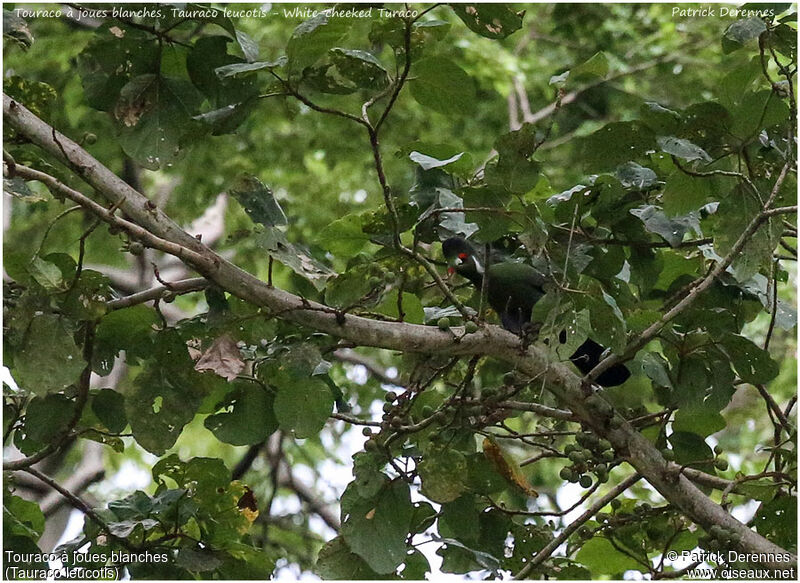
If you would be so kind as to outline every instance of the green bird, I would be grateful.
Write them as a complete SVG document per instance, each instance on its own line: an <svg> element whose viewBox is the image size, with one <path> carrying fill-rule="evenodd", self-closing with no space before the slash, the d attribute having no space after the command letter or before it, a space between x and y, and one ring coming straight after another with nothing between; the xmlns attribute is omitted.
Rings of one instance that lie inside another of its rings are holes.
<svg viewBox="0 0 800 583"><path fill-rule="evenodd" d="M530 322L532 310L537 301L545 295L544 286L548 278L529 264L499 261L491 253L486 261L487 265L483 264L483 253L477 252L475 247L465 239L453 236L442 243L443 254L448 259L449 273L455 271L470 281L478 290L482 289L483 277L488 271L487 300L499 316L503 327L516 334L522 334ZM570 361L585 375L600 362L606 349L602 345L588 338L570 357ZM630 372L624 364L617 364L602 373L595 381L602 386L607 387L620 385L630 377ZM560 335L560 341L564 343L566 335L563 330Z"/></svg>

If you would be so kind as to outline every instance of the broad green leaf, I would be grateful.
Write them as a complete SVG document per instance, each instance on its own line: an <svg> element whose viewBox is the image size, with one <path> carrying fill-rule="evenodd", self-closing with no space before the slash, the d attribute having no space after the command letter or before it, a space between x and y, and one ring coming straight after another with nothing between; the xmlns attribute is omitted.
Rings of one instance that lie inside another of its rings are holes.
<svg viewBox="0 0 800 583"><path fill-rule="evenodd" d="M418 324L424 323L424 311L419 298L415 295L407 292L402 292L402 321ZM399 289L393 289L385 295L383 300L377 309L378 312L396 319L400 319L400 307L398 304Z"/></svg>
<svg viewBox="0 0 800 583"><path fill-rule="evenodd" d="M757 37L767 29L765 22L762 18L754 16L749 18L738 20L729 25L725 31L722 38L722 47L724 53L729 53L738 49Z"/></svg>
<svg viewBox="0 0 800 583"><path fill-rule="evenodd" d="M385 463L385 459L382 455L368 452L358 452L353 457L353 471L355 478L353 482L358 494L362 498L369 499L375 497L388 482L387 476L380 471Z"/></svg>
<svg viewBox="0 0 800 583"><path fill-rule="evenodd" d="M3 528L4 540L14 536L23 536L36 541L43 535L45 527L45 518L37 503L27 500L15 495L11 494L6 489L3 496Z"/></svg>
<svg viewBox="0 0 800 583"><path fill-rule="evenodd" d="M361 215L350 214L334 221L327 225L317 236L317 243L323 248L335 255L342 257L351 257L359 253L369 241L369 236L362 229L362 219Z"/></svg>
<svg viewBox="0 0 800 583"><path fill-rule="evenodd" d="M429 170L433 168L444 167L459 160L463 156L463 152L457 154L444 160L440 160L413 150L409 156L410 159L421 166L425 170Z"/></svg>
<svg viewBox="0 0 800 583"><path fill-rule="evenodd" d="M410 87L412 96L423 106L440 113L458 116L474 110L476 93L474 81L463 69L450 60L442 57L429 57L413 64Z"/></svg>
<svg viewBox="0 0 800 583"><path fill-rule="evenodd" d="M602 78L608 74L609 66L608 60L604 52L601 51L596 53L586 61L571 69L570 74L570 80L575 81L583 79Z"/></svg>
<svg viewBox="0 0 800 583"><path fill-rule="evenodd" d="M350 19L337 17L329 17L323 12L297 26L290 37L286 50L289 70L292 76L297 76L307 67L313 65L341 39L347 34L351 24Z"/></svg>
<svg viewBox="0 0 800 583"><path fill-rule="evenodd" d="M537 135L537 129L531 124L524 124L520 129L500 136L495 143L495 148L499 154L498 162L486 167L486 179L489 186L498 186L514 194L523 194L535 187L540 178L541 164L531 159L542 138Z"/></svg>
<svg viewBox="0 0 800 583"><path fill-rule="evenodd" d="M429 449L424 457L420 462L418 469L422 485L421 491L427 497L436 502L443 503L452 501L459 497L466 488L463 478L467 468L464 455L460 452L453 450L443 450L437 447Z"/></svg>
<svg viewBox="0 0 800 583"><path fill-rule="evenodd" d="M795 544L797 532L797 496L782 495L768 502L762 503L756 513L754 520L757 532L772 542L784 548L791 547Z"/></svg>
<svg viewBox="0 0 800 583"><path fill-rule="evenodd" d="M682 119L682 115L655 102L645 102L640 108L639 112L642 122L650 128L654 133L664 135L672 135L678 128Z"/></svg>
<svg viewBox="0 0 800 583"><path fill-rule="evenodd" d="M123 26L115 22L101 27L78 57L77 64L77 71L80 76L86 97L91 106L102 111L112 111L119 98L121 90L131 79L144 74L156 73L159 59L158 44L155 37L144 32ZM114 32L110 31L113 25Z"/></svg>
<svg viewBox="0 0 800 583"><path fill-rule="evenodd" d="M778 363L772 359L769 353L753 343L749 338L735 334L727 334L720 339L723 348L728 355L735 370L742 380L755 384L763 384L775 378L779 371Z"/></svg>
<svg viewBox="0 0 800 583"><path fill-rule="evenodd" d="M617 168L616 172L616 176L624 187L640 190L646 190L652 187L657 181L657 176L655 172L649 168L640 165L634 162L629 162Z"/></svg>
<svg viewBox="0 0 800 583"><path fill-rule="evenodd" d="M217 569L222 563L222 559L213 550L209 549L186 547L181 547L178 552L175 559L176 565L189 571L194 573L213 571Z"/></svg>
<svg viewBox="0 0 800 583"><path fill-rule="evenodd" d="M647 231L659 235L673 247L677 247L682 241L687 232L697 224L697 219L691 217L680 217L672 219L667 218L663 211L652 205L646 205L646 206L629 210L630 214L634 215L642 221Z"/></svg>
<svg viewBox="0 0 800 583"><path fill-rule="evenodd" d="M135 439L142 447L159 456L172 446L186 424L192 420L208 390L211 382L215 382L213 377L195 372L185 344L175 331L160 332L155 348L155 357L135 379L133 387L125 394L125 410Z"/></svg>
<svg viewBox="0 0 800 583"><path fill-rule="evenodd" d="M405 541L408 534L413 508L411 504L408 484L402 480L395 480L372 499L360 498L352 485L346 489L341 500L343 520L341 533L350 549L366 561L370 568L380 574L392 573L405 559L407 547Z"/></svg>
<svg viewBox="0 0 800 583"><path fill-rule="evenodd" d="M385 578L380 574L376 573L361 557L352 552L342 536L337 536L325 544L319 552L314 570L316 574L324 580L373 580Z"/></svg>
<svg viewBox="0 0 800 583"><path fill-rule="evenodd" d="M742 186L738 186L720 203L717 211L718 223L714 238L715 250L721 257L727 255L753 218L760 212L760 205L749 190ZM772 253L778 242L771 237L769 222L762 226L752 235L734 261L732 267L736 279L743 282L749 280L763 267L770 266L772 259Z"/></svg>
<svg viewBox="0 0 800 583"><path fill-rule="evenodd" d="M75 343L71 332L67 331L61 318L50 313L34 317L27 331L24 344L20 350L14 354L14 364L13 375L18 384L23 390L40 395L59 391L74 383L78 382L81 372L86 365L80 349Z"/></svg>
<svg viewBox="0 0 800 583"><path fill-rule="evenodd" d="M629 570L641 570L642 566L631 557L617 549L605 538L596 536L583 544L575 557L576 561L587 567L594 576L602 575L611 576L620 576Z"/></svg>
<svg viewBox="0 0 800 583"><path fill-rule="evenodd" d="M262 442L278 428L278 423L273 410L274 397L267 389L256 383L244 381L234 383L234 389L227 395L222 405L224 410L209 416L204 420L204 424L220 441L234 445L252 445Z"/></svg>
<svg viewBox="0 0 800 583"><path fill-rule="evenodd" d="M503 39L520 29L525 11L515 12L510 5L502 3L492 4L451 4L450 7L469 29L484 37L492 39Z"/></svg>
<svg viewBox="0 0 800 583"><path fill-rule="evenodd" d="M677 157L688 161L701 160L707 162L711 162L712 158L701 148L692 143L687 140L670 136L658 136L657 142L662 151Z"/></svg>
<svg viewBox="0 0 800 583"><path fill-rule="evenodd" d="M273 407L276 418L280 427L286 431L291 431L296 438L301 439L315 436L321 430L332 411L334 400L330 390L324 381L319 378L311 377L305 379L293 377L290 383L285 377L277 381L279 384Z"/></svg>
<svg viewBox="0 0 800 583"><path fill-rule="evenodd" d="M103 388L94 393L91 398L91 407L93 412L108 430L113 433L121 433L127 425L128 422L125 413L125 402L124 397L121 393L109 388Z"/></svg>
<svg viewBox="0 0 800 583"><path fill-rule="evenodd" d="M32 398L25 411L24 436L18 432L15 436L15 444L26 456L34 453L49 443L58 435L64 431L73 417L75 410L75 401L62 394L51 394L43 397L39 396Z"/></svg>
<svg viewBox="0 0 800 583"><path fill-rule="evenodd" d="M45 260L38 256L34 256L28 268L28 270L32 278L49 292L53 292L62 289L65 285L61 271L55 264Z"/></svg>
<svg viewBox="0 0 800 583"><path fill-rule="evenodd" d="M271 69L281 67L285 63L281 60L276 61L266 62L234 63L220 66L214 69L216 76L222 79L233 77L243 76L249 73L265 69Z"/></svg>
<svg viewBox="0 0 800 583"><path fill-rule="evenodd" d="M380 90L386 87L388 83L388 73L378 59L372 54L366 51L340 48L335 48L330 50L332 62L341 76L349 81L357 88Z"/></svg>
<svg viewBox="0 0 800 583"><path fill-rule="evenodd" d="M322 290L325 286L328 279L336 275L334 271L311 255L308 251L298 245L290 244L284 233L276 228L269 228L258 232L256 236L256 242L272 257L309 281L318 290Z"/></svg>
<svg viewBox="0 0 800 583"><path fill-rule="evenodd" d="M677 431L697 434L704 437L726 428L726 421L715 407L708 407L701 404L686 404L677 411L673 423L673 429Z"/></svg>
<svg viewBox="0 0 800 583"><path fill-rule="evenodd" d="M650 129L639 122L630 121L628 122L612 122L582 140L584 166L587 171L599 171L612 169L624 163L638 158L645 155L649 151L655 149L655 137Z"/></svg>
<svg viewBox="0 0 800 583"><path fill-rule="evenodd" d="M19 44L22 48L27 49L33 45L34 38L29 29L26 21L11 10L3 9L3 37L11 40Z"/></svg>
<svg viewBox="0 0 800 583"><path fill-rule="evenodd" d="M110 371L115 357L121 350L125 350L128 362L136 363L138 359L147 357L151 353L153 329L158 317L154 309L140 304L127 308L113 311L105 315L100 322L95 333L95 352L93 356L93 371L104 371L104 375Z"/></svg>
<svg viewBox="0 0 800 583"><path fill-rule="evenodd" d="M265 225L266 227L283 226L287 224L286 216L276 199L271 189L253 175L241 175L229 189L229 193L235 198L254 222Z"/></svg>
<svg viewBox="0 0 800 583"><path fill-rule="evenodd" d="M119 98L114 108L114 116L121 129L120 142L126 153L147 169L154 170L172 165L181 153L186 141L195 131L193 118L202 100L200 95L190 82L182 79L165 77L153 74L145 74L133 78L120 90Z"/></svg>
<svg viewBox="0 0 800 583"><path fill-rule="evenodd" d="M669 217L684 216L693 211L698 211L709 199L712 194L712 183L707 179L701 179L687 175L677 170L668 176L662 197L664 213Z"/></svg>

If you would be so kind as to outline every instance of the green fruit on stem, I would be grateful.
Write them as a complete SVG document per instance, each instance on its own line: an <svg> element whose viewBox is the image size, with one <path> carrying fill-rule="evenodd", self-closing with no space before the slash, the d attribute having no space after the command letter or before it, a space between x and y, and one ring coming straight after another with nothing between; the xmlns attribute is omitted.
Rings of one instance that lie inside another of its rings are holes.
<svg viewBox="0 0 800 583"><path fill-rule="evenodd" d="M438 326L440 330L446 331L450 329L450 320L449 318L445 316L446 317L441 317L437 322L437 326Z"/></svg>
<svg viewBox="0 0 800 583"><path fill-rule="evenodd" d="M478 326L475 322L470 320L465 323L465 332L466 334L470 334L474 333L478 331Z"/></svg>

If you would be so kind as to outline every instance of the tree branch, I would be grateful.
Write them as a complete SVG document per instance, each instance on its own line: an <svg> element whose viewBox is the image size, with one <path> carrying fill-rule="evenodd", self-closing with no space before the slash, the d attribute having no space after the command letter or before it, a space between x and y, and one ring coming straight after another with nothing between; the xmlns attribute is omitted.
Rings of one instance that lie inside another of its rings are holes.
<svg viewBox="0 0 800 583"><path fill-rule="evenodd" d="M534 568L543 562L565 541L581 526L589 520L607 504L625 491L639 480L641 476L637 474L633 474L614 487L607 493L594 502L586 511L564 528L565 529L549 543L538 552L513 578L518 580L525 579L531 572Z"/></svg>
<svg viewBox="0 0 800 583"><path fill-rule="evenodd" d="M147 229L157 239L173 244L185 262L227 291L245 301L270 310L280 318L361 345L408 352L435 353L445 356L488 356L507 362L526 375L542 378L544 387L569 408L583 424L610 442L620 456L626 460L668 500L705 529L717 524L737 534L736 549L763 556L762 564L771 568L784 568L797 562L795 557L742 524L704 494L683 475L668 471L668 465L654 445L623 420L613 427L586 404L586 397L581 380L566 364L551 362L548 351L534 345L521 349L519 337L495 326L486 326L474 333L458 339L436 328L399 322L382 322L347 314L344 318L328 307L270 286L224 259L185 232L144 197L123 182L78 145L64 138L58 144L49 134L57 135L49 126L19 104L4 95L4 112L8 124L49 153L66 162L88 183L111 202L118 204L131 221L114 222L125 230ZM107 215L106 209L95 203L86 207L99 216Z"/></svg>

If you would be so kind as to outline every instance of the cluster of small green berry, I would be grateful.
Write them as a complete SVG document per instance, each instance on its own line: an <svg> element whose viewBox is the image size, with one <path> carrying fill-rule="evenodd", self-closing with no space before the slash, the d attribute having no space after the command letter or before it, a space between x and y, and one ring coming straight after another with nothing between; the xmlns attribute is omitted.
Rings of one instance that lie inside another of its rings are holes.
<svg viewBox="0 0 800 583"><path fill-rule="evenodd" d="M571 464L561 469L559 475L563 480L573 483L578 483L584 488L592 487L593 481L588 472L592 472L600 484L608 481L609 464L614 461L615 457L611 444L606 440L598 437L590 432L581 432L576 435L575 442L566 444L564 452Z"/></svg>

